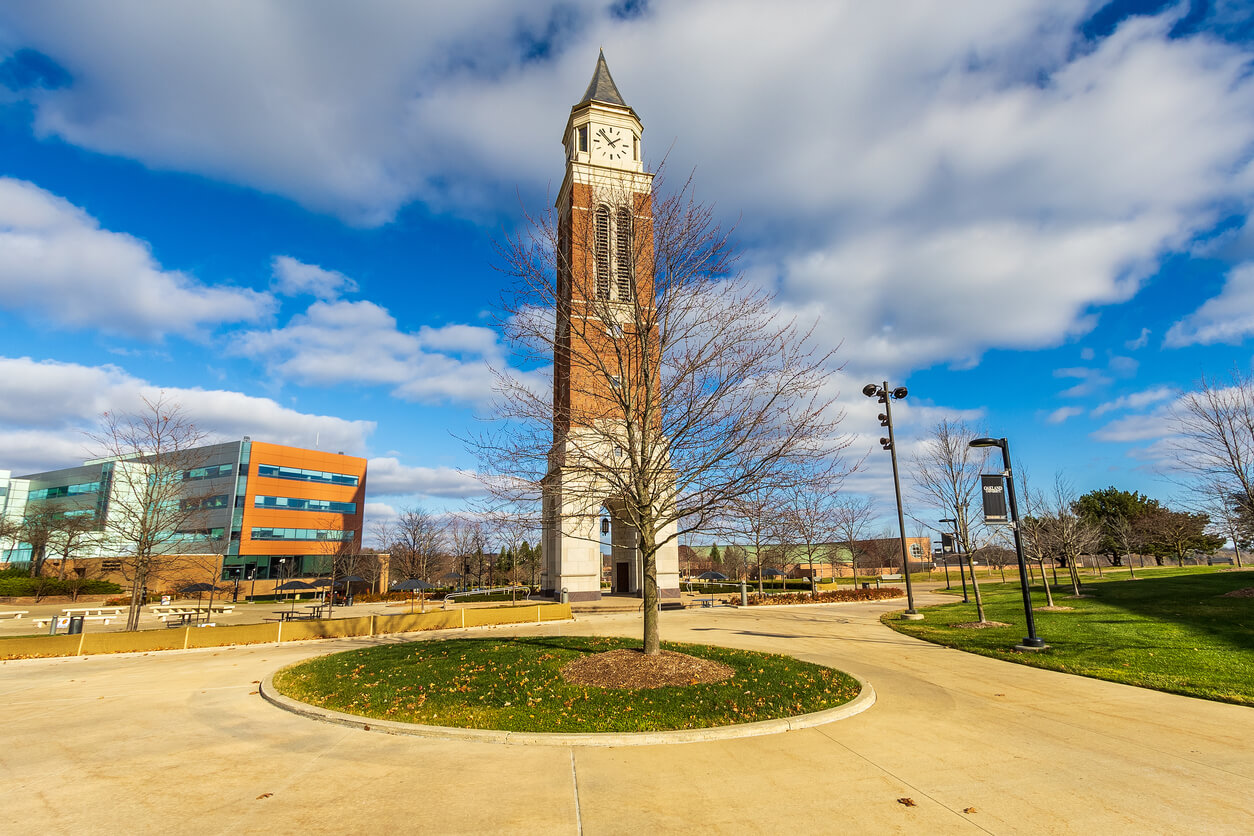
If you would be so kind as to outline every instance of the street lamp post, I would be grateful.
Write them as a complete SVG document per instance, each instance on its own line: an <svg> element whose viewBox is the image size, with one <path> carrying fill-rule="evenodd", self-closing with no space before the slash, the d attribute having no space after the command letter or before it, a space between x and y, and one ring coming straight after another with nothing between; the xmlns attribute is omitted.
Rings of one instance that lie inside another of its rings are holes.
<svg viewBox="0 0 1254 836"><path fill-rule="evenodd" d="M904 399L909 391L903 386L890 390L886 380L881 385L867 384L862 391L865 396L875 398L884 405L885 412L878 416L882 427L887 427L889 434L887 438L881 438L880 443L891 455L903 564L903 569L908 601L908 607L901 617L905 620L923 620L924 616L915 609L904 524L904 513L901 498L899 474L895 445L895 438L891 412L891 401Z"/></svg>
<svg viewBox="0 0 1254 836"><path fill-rule="evenodd" d="M940 523L948 523L952 524L952 542L955 555L958 555L959 544L958 533L958 522L956 518L947 518L937 521ZM963 603L969 603L969 600L965 576L965 567L959 554L959 561L960 577L962 585L963 597Z"/></svg>
<svg viewBox="0 0 1254 836"><path fill-rule="evenodd" d="M1047 649L1048 645L1036 634L1035 625L1025 559L1020 532L1020 528L1010 455L1008 449L1008 439L1004 438L978 438L971 441L969 446L974 448L997 447L1001 450L1003 461L1003 475L1006 479L1010 516L1010 523L1015 543L1026 623L1028 634L1015 649L1036 651Z"/></svg>

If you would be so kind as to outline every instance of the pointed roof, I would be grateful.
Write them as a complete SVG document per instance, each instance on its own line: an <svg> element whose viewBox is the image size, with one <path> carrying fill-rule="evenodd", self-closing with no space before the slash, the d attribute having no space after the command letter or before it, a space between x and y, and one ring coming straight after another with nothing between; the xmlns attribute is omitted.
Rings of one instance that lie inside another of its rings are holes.
<svg viewBox="0 0 1254 836"><path fill-rule="evenodd" d="M616 86L611 75L602 49L599 54L595 71L582 99L577 103L576 107L594 101L627 107Z"/></svg>

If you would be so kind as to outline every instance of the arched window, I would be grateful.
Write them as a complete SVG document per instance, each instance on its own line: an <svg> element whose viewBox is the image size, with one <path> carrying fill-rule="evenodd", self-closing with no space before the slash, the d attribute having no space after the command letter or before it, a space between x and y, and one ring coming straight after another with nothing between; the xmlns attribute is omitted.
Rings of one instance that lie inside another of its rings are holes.
<svg viewBox="0 0 1254 836"><path fill-rule="evenodd" d="M596 299L605 300L610 299L610 250L609 246L611 213L608 207L602 205L597 208L595 216Z"/></svg>
<svg viewBox="0 0 1254 836"><path fill-rule="evenodd" d="M621 302L631 301L633 294L632 237L632 214L627 208L620 208L617 213L615 236L616 299Z"/></svg>

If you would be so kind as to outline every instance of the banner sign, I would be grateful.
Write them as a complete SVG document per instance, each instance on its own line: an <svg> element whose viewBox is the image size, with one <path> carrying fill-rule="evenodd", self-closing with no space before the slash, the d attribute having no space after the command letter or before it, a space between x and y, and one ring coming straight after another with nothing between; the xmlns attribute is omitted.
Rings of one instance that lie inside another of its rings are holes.
<svg viewBox="0 0 1254 836"><path fill-rule="evenodd" d="M952 534L942 533L941 537L942 545L942 552L946 554L954 553L954 542Z"/></svg>
<svg viewBox="0 0 1254 836"><path fill-rule="evenodd" d="M981 480L984 514L984 522L989 523L1007 523L1008 519L1004 479L1002 475L992 475L986 474L981 476Z"/></svg>

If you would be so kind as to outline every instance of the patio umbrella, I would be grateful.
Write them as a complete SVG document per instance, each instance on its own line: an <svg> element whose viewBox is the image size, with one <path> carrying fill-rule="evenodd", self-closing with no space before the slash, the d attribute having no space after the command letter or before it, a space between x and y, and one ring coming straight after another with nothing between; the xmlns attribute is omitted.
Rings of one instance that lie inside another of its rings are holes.
<svg viewBox="0 0 1254 836"><path fill-rule="evenodd" d="M207 583L201 582L182 587L178 590L180 594L184 595L197 594L197 595L216 589L215 585Z"/></svg>
<svg viewBox="0 0 1254 836"><path fill-rule="evenodd" d="M728 576L720 572L714 571L706 571L697 576L696 580L727 580Z"/></svg>
<svg viewBox="0 0 1254 836"><path fill-rule="evenodd" d="M275 587L276 591L300 591L313 589L316 585L298 580L289 580L280 584Z"/></svg>
<svg viewBox="0 0 1254 836"><path fill-rule="evenodd" d="M396 583L392 585L391 589L397 591L405 591L425 590L437 588L435 586L420 579L408 579Z"/></svg>

